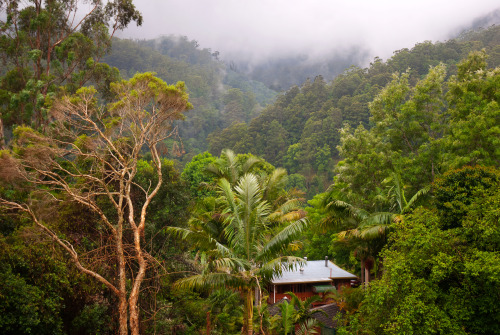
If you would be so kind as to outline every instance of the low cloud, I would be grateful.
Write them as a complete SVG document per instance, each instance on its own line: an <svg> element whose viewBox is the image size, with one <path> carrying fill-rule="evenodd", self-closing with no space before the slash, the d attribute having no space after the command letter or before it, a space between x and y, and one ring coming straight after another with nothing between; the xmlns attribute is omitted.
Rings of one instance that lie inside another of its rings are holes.
<svg viewBox="0 0 500 335"><path fill-rule="evenodd" d="M444 41L472 25L474 21L499 9L498 0L460 1L452 0L413 0L409 1L393 0L300 0L255 0L251 1L225 0L184 0L180 1L164 0L135 0L136 7L144 14L144 25L138 28L130 27L118 36L125 38L151 39L163 35L184 35L199 42L201 47L219 51L223 59L243 59L250 62L258 62L263 59L301 54L306 55L311 58L322 57L329 54L341 54L355 48L367 50L371 57L379 56L384 59L391 56L393 51L403 48L410 48L416 43L427 40L436 41Z"/></svg>

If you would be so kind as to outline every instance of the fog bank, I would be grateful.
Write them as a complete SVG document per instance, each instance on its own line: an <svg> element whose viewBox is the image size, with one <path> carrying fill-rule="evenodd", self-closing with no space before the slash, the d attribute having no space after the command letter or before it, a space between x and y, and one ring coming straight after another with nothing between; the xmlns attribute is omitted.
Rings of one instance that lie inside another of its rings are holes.
<svg viewBox="0 0 500 335"><path fill-rule="evenodd" d="M499 0L480 0L476 1L452 0L421 0L417 1L385 0L311 0L307 1L289 0L255 0L251 1L233 0L184 0L180 1L164 0L135 0L134 2L144 16L144 23L142 27L130 27L117 36L124 38L152 39L162 35L184 35L199 42L201 47L219 51L222 59L237 59L255 63L265 59L301 54L306 55L311 59L324 57L332 53L338 55L356 48L366 50L371 59L376 56L386 59L391 56L393 51L403 48L411 48L415 43L427 40L436 41L443 41L472 26L479 17L484 19L483 24L498 23L500 15L498 11L489 20L483 17L500 8Z"/></svg>

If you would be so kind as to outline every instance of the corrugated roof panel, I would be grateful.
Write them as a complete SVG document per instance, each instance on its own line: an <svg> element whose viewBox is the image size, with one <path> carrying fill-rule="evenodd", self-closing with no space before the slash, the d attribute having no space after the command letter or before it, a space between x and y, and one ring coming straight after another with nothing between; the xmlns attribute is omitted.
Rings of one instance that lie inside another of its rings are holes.
<svg viewBox="0 0 500 335"><path fill-rule="evenodd" d="M283 271L282 275L273 279L272 284L296 283L319 282L329 281L333 279L354 279L358 277L346 271L339 267L331 261L327 261L328 266L325 266L325 260L309 261L309 259L303 267L303 272L298 269L290 271L290 270Z"/></svg>

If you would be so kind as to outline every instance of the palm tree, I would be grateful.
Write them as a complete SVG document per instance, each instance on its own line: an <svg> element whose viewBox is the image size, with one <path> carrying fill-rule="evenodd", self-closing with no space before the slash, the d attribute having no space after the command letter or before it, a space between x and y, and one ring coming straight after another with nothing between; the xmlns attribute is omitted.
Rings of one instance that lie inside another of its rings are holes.
<svg viewBox="0 0 500 335"><path fill-rule="evenodd" d="M272 318L272 324L273 324L272 328L280 334L288 335L292 333L295 325L295 316L294 318L295 310L294 305L286 300L279 305L280 313L276 315Z"/></svg>
<svg viewBox="0 0 500 335"><path fill-rule="evenodd" d="M320 325L319 321L315 319L308 319L308 320L301 324L300 325L298 329L296 330L295 335L315 335L320 334L321 330L317 329Z"/></svg>
<svg viewBox="0 0 500 335"><path fill-rule="evenodd" d="M324 199L323 204L326 210L327 214L322 222L324 226L346 227L347 229L339 232L338 235L341 241L353 247L358 257L361 261L361 273L362 282L369 282L369 268L367 268L367 261L373 258L377 270L377 263L376 256L386 243L388 234L393 228L393 223L403 220L404 214L411 210L418 199L424 195L429 191L428 187L422 189L417 192L407 202L404 190L404 185L399 174L394 172L383 182L388 185L385 192L380 192L375 200L379 203L385 203L388 211L376 211L372 213L356 207L345 201L340 200L337 192L333 188L329 191Z"/></svg>
<svg viewBox="0 0 500 335"><path fill-rule="evenodd" d="M298 201L302 201L303 192L299 194L297 190L286 191L284 190L287 179L287 171L282 168L275 168L271 165L262 159L252 155L236 155L231 149L224 149L220 157L214 163L210 164L206 167L205 171L220 179L224 178L228 180L230 184L234 187L239 179L246 173L252 173L257 176L263 194L263 198L269 202L274 209L283 204L289 200L294 200L295 207Z"/></svg>
<svg viewBox="0 0 500 335"><path fill-rule="evenodd" d="M303 324L308 320L313 318L313 314L318 313L322 313L327 314L321 310L312 312L311 310L313 307L313 303L323 300L323 298L317 295L312 296L303 301L297 296L292 292L285 293L291 297L291 303L293 304L295 311L294 316L294 320L295 324Z"/></svg>
<svg viewBox="0 0 500 335"><path fill-rule="evenodd" d="M210 164L206 167L206 171L219 179L224 178L228 180L231 184L235 184L240 177L247 173L252 172L252 170L258 163L262 163L264 161L257 157L251 155L244 160L240 159L232 150L228 149L223 149L220 156L214 163Z"/></svg>
<svg viewBox="0 0 500 335"><path fill-rule="evenodd" d="M292 333L296 324L304 334L313 334L313 328L319 325L319 322L312 316L317 313L328 314L321 310L311 311L314 302L321 301L322 297L316 295L309 297L303 301L296 295L292 292L286 292L286 294L290 296L290 302L286 300L280 304L280 314L273 317L274 328L285 334Z"/></svg>
<svg viewBox="0 0 500 335"><path fill-rule="evenodd" d="M264 193L258 177L250 172L240 177L234 186L225 177L219 180L218 189L223 205L221 215L223 219L223 237L213 235L207 229L202 232L179 228L170 228L171 231L186 239L195 241L201 246L200 240L206 239L204 246L208 255L206 267L202 273L181 280L176 284L181 287L214 289L224 287L231 287L240 291L245 298L244 313L244 333L253 334L253 304L256 293L260 296L262 283L271 279L275 274L279 273L285 268L292 268L302 259L283 255L289 245L303 229L307 223L305 219L296 215L287 215L293 212L293 207L288 200L274 211L270 203L264 199ZM279 219L282 223L280 229L275 228L271 236L270 227L272 222Z"/></svg>
<svg viewBox="0 0 500 335"><path fill-rule="evenodd" d="M371 240L379 238L385 239L387 234L392 228L392 222L401 221L406 213L410 211L418 199L429 191L429 187L422 188L412 196L408 202L406 199L403 183L398 173L393 172L391 176L384 181L384 183L393 185L388 186L385 195L381 195L388 204L388 211L378 211L373 213L369 213L361 210L357 210L357 218L361 220L357 228L339 233L342 238L347 234L365 240Z"/></svg>

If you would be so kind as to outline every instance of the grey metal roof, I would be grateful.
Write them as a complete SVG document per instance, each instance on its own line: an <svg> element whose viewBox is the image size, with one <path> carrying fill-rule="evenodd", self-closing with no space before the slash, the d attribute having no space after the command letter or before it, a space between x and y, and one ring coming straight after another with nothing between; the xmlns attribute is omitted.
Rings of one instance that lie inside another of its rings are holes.
<svg viewBox="0 0 500 335"><path fill-rule="evenodd" d="M298 283L323 282L331 281L333 279L354 279L358 277L342 269L332 262L328 261L328 266L325 266L325 260L320 260L314 261L308 260L302 268L305 269L301 272L299 268L290 271L290 270L283 271L281 277L275 277L272 281L273 284Z"/></svg>

